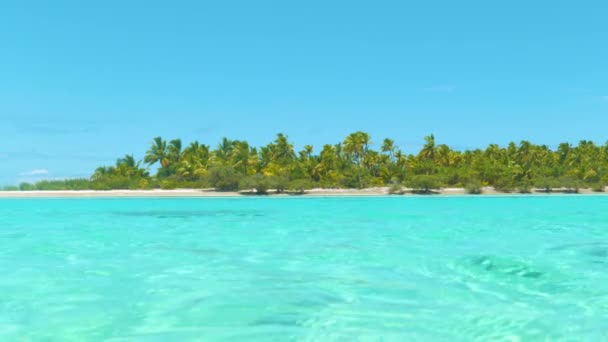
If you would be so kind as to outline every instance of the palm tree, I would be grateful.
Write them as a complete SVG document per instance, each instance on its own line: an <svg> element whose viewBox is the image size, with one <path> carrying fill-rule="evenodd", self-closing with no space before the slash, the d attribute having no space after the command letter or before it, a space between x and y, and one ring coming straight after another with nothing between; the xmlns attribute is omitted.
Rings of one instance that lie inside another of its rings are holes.
<svg viewBox="0 0 608 342"><path fill-rule="evenodd" d="M393 140L388 138L385 138L383 141L382 148L381 146L381 151L388 154L391 161L394 160L394 154L396 147Z"/></svg>
<svg viewBox="0 0 608 342"><path fill-rule="evenodd" d="M110 176L115 173L114 172L114 168L112 167L102 166L97 168L91 178L93 181L97 180Z"/></svg>
<svg viewBox="0 0 608 342"><path fill-rule="evenodd" d="M222 164L226 164L228 161L232 152L234 146L233 141L225 137L224 137L218 145L218 146L214 152L214 159L218 161L218 162Z"/></svg>
<svg viewBox="0 0 608 342"><path fill-rule="evenodd" d="M362 187L361 170L363 166L364 160L370 144L371 143L369 134L361 131L358 131L347 136L343 143L345 152L352 156L353 160L357 166L357 175L359 187Z"/></svg>
<svg viewBox="0 0 608 342"><path fill-rule="evenodd" d="M209 158L209 146L204 144L200 144L198 141L194 141L187 147L183 150L182 154L182 158L191 160L194 159L202 161L206 164Z"/></svg>
<svg viewBox="0 0 608 342"><path fill-rule="evenodd" d="M272 158L282 166L284 166L288 164L295 159L295 154L293 145L288 141L287 136L281 133L278 133L274 143L268 145L272 153Z"/></svg>
<svg viewBox="0 0 608 342"><path fill-rule="evenodd" d="M250 168L255 160L255 155L246 141L233 141L233 147L230 158L232 167L236 170L245 175L249 175Z"/></svg>
<svg viewBox="0 0 608 342"><path fill-rule="evenodd" d="M199 177L207 174L207 170L209 159L209 146L201 144L197 141L194 141L182 151L181 156L178 163L177 161L176 173L180 176L189 179L195 180Z"/></svg>
<svg viewBox="0 0 608 342"><path fill-rule="evenodd" d="M451 166L457 162L457 157L447 145L442 144L435 147L435 151L434 156L436 159L438 164L442 166L447 167Z"/></svg>
<svg viewBox="0 0 608 342"><path fill-rule="evenodd" d="M117 160L117 165L123 165L130 168L135 168L139 167L139 163L135 161L135 159L133 155L125 155L124 157Z"/></svg>
<svg viewBox="0 0 608 342"><path fill-rule="evenodd" d="M305 145L303 148L303 155L305 155L307 159L310 159L312 157L313 151L313 146L311 145Z"/></svg>
<svg viewBox="0 0 608 342"><path fill-rule="evenodd" d="M160 161L161 167L165 168L169 166L170 164L166 141L159 137L154 137L152 145L146 153L144 160L148 165L152 165Z"/></svg>
<svg viewBox="0 0 608 342"><path fill-rule="evenodd" d="M432 161L435 157L435 138L433 134L430 135L425 137L424 136L425 143L423 147L419 153L419 157L423 159L428 159Z"/></svg>
<svg viewBox="0 0 608 342"><path fill-rule="evenodd" d="M549 185L577 187L582 184L599 189L608 184L608 143L601 146L587 140L581 140L576 146L564 142L553 150L545 145L536 145L524 140L518 144L512 142L503 147L492 143L485 149L457 151L444 144L436 145L434 135L426 136L424 145L417 154L407 155L398 150L393 140L384 138L379 152L371 149L370 137L367 133L359 131L348 135L342 143L324 146L318 154L314 156L312 145L306 145L296 154L286 135L278 134L272 143L257 149L251 146L245 141L223 139L215 150L195 141L183 149L181 140L175 139L168 142L159 137L154 138L144 158L145 165L161 164L155 177L160 178L176 175L171 181L206 181L201 177L213 174L212 170L220 166L232 179L258 173L268 176L277 176L292 180L307 180L319 182L321 186L365 186L367 181L388 184L394 180L407 181L418 175L436 177L450 185L460 186L471 179L508 191L516 188L529 189L533 186ZM91 178L91 182L100 182L102 187L123 186L129 181L147 183L148 172L131 154L116 160L116 165L99 167Z"/></svg>
<svg viewBox="0 0 608 342"><path fill-rule="evenodd" d="M182 144L181 139L175 139L170 141L167 149L168 153L168 158L170 159L171 163L176 162L178 162L181 156L182 148Z"/></svg>
<svg viewBox="0 0 608 342"><path fill-rule="evenodd" d="M515 156L517 164L520 166L521 170L520 176L520 180L523 178L532 179L532 164L534 160L534 155L533 150L534 146L527 140L522 140L520 144Z"/></svg>

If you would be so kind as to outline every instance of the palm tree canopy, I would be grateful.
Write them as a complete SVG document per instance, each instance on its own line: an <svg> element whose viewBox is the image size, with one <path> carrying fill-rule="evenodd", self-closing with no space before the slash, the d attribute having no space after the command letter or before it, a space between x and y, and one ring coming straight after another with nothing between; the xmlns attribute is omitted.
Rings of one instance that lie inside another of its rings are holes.
<svg viewBox="0 0 608 342"><path fill-rule="evenodd" d="M165 140L160 136L154 138L145 154L143 161L147 167L159 163L160 167L152 178L148 172L134 156L129 154L117 159L115 165L97 167L91 178L92 182L106 182L103 188L125 187L128 182L137 182L134 187L164 184L204 184L220 174L240 178L258 174L268 177L311 182L320 187L354 187L377 186L413 181L418 175L427 180L434 177L447 186L462 186L472 180L481 184L503 189L536 186L548 188L557 184L567 187L584 186L602 189L608 182L608 143L600 145L588 140L582 140L575 144L563 143L553 149L546 145L538 145L526 140L502 146L491 144L484 148L457 151L446 144L436 144L434 135L425 136L422 148L416 153L407 154L399 150L392 139L384 138L378 151L373 149L370 134L359 131L348 134L341 143L324 145L316 155L312 145L303 145L297 154L294 145L285 134L279 133L269 144L255 148L246 141L223 138L215 149L196 141L184 146L181 139ZM229 187L234 188L234 178Z"/></svg>

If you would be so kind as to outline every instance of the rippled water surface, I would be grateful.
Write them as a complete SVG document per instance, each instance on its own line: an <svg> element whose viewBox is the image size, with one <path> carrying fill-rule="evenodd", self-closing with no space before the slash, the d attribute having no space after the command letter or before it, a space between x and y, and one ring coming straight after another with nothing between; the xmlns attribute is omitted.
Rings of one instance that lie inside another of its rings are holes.
<svg viewBox="0 0 608 342"><path fill-rule="evenodd" d="M608 336L608 196L557 196L553 197L495 197L289 198L0 200L0 340L96 340L125 341L209 340L396 341L419 340L465 341L476 340L607 340Z"/></svg>

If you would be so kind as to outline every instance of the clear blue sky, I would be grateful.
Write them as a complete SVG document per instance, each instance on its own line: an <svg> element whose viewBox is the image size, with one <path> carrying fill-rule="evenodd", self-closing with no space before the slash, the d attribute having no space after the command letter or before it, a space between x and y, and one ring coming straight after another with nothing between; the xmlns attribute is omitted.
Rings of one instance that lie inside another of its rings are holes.
<svg viewBox="0 0 608 342"><path fill-rule="evenodd" d="M269 143L277 132L285 132L299 147L308 142L316 146L341 141L348 132L365 129L377 143L386 136L394 138L400 147L410 152L420 147L423 136L433 132L439 142L458 148L471 148L523 139L554 145L561 141L591 139L603 144L608 138L608 1L263 1L3 1L0 5L0 134L4 141L0 149L0 185L44 178L88 176L97 165L111 163L118 157L131 152L141 159L153 136L194 140L214 145L224 136L245 139L256 145Z"/></svg>

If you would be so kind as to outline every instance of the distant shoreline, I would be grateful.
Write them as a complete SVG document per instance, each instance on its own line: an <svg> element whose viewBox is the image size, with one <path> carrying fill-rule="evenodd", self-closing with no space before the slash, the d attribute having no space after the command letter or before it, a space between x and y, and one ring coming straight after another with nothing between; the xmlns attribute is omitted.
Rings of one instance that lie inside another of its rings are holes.
<svg viewBox="0 0 608 342"><path fill-rule="evenodd" d="M580 189L578 193L569 193L559 189L547 193L537 189L528 194L499 192L490 187L484 188L482 194L468 194L464 188L445 188L429 194L417 194L407 190L404 194L389 194L388 187L379 187L364 189L311 189L302 194L283 193L279 194L271 193L267 195L259 195L249 192L223 192L197 189L151 190L109 190L105 191L89 190L30 191L0 191L0 198L160 198L198 198L259 197L364 197L385 196L404 197L467 196L521 196L579 194L584 194L608 195L606 192L595 192L590 189Z"/></svg>

